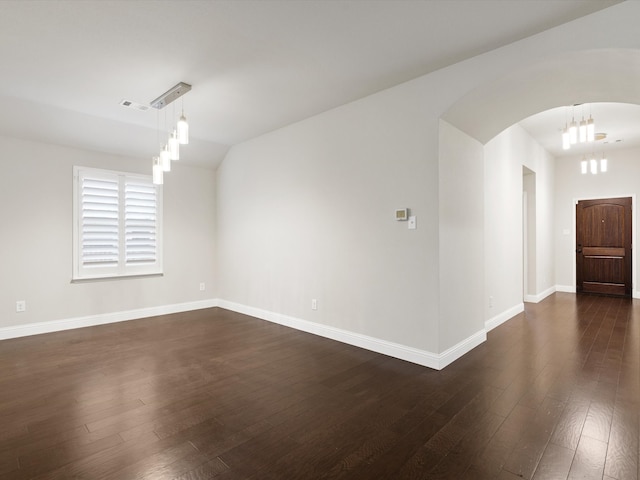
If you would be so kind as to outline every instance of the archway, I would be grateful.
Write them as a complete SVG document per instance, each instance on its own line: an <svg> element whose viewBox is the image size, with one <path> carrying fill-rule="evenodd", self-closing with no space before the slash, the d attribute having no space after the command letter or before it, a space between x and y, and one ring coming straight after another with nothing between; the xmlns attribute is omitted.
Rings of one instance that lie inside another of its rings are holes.
<svg viewBox="0 0 640 480"><path fill-rule="evenodd" d="M480 85L453 104L442 116L444 120L484 145L485 176L493 174L487 167L494 160L487 155L520 157L527 143L526 134L517 123L532 115L558 107L582 103L613 102L640 104L640 90L636 84L640 74L640 49L599 49L552 55L533 64ZM499 255L504 257L505 245L498 245L492 253L490 245L496 239L491 237L492 229L500 222L517 222L515 229L522 231L522 183L512 190L517 192L518 214L510 216L495 215L493 220L486 212L493 207L487 197L487 191L495 195L495 182L517 181L513 175L511 179L491 177L485 178L485 246L485 279L485 300L490 305L485 311L485 321L488 330L522 310L522 284L505 286L497 294L493 292L492 282L498 282L490 276L504 274L501 281L506 284L519 278L522 283L522 233L509 240L517 244L510 262L519 266L517 271L502 271ZM530 159L514 158L521 183L523 165L537 174L536 188L545 188L545 179L540 177L540 170L549 170L549 161L543 152L535 151ZM557 290L553 268L540 268L535 272L548 278L528 278L538 286L532 301L536 301ZM534 253L538 259L554 257L554 243L547 238L541 242L536 242L536 248L544 248L545 242L547 250ZM538 209L539 222L547 222L550 230L557 228L551 207L545 205L546 211ZM501 135L509 138L500 140ZM542 148L529 145L532 149ZM507 297L500 303L501 296ZM502 142L495 148L495 142ZM563 225L561 231L568 230Z"/></svg>

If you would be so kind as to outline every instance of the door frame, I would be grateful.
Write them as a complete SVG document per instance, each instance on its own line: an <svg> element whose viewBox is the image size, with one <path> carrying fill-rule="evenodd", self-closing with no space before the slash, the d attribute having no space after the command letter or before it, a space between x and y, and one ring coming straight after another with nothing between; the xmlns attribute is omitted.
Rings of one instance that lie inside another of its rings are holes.
<svg viewBox="0 0 640 480"><path fill-rule="evenodd" d="M630 197L632 205L632 245L631 280L632 284L631 293L632 298L640 298L640 292L637 291L637 281L636 277L637 271L635 264L637 260L635 252L637 243L636 212L636 194L614 194L579 197L574 197L572 201L572 228L573 238L572 243L573 247L569 254L571 257L573 284L573 292L576 292L577 279L576 262L576 251L577 247L576 236L576 206L578 201L589 200L600 200L612 198L619 198Z"/></svg>

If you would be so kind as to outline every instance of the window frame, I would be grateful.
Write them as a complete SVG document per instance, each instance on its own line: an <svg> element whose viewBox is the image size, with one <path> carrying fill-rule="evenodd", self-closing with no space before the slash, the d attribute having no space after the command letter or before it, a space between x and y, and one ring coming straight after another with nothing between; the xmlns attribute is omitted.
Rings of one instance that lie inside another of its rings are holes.
<svg viewBox="0 0 640 480"><path fill-rule="evenodd" d="M114 279L139 276L155 276L163 274L163 190L161 186L153 184L151 175L142 174L79 166L73 166L73 249L72 282L88 280L105 279ZM117 178L118 212L118 259L115 265L109 266L83 266L83 229L82 222L83 200L82 192L83 180L87 178L91 179L112 181ZM126 242L125 213L127 208L125 184L131 180L150 185L155 189L155 256L154 261L146 264L127 264L125 256L126 248Z"/></svg>

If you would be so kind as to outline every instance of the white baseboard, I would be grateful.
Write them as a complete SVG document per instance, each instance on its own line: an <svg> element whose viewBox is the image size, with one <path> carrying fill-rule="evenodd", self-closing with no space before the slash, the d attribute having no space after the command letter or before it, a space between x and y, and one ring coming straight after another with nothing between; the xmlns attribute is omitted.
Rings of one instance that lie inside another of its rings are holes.
<svg viewBox="0 0 640 480"><path fill-rule="evenodd" d="M576 287L574 286L561 285L557 285L555 286L556 292L571 293L576 293Z"/></svg>
<svg viewBox="0 0 640 480"><path fill-rule="evenodd" d="M138 309L104 314L100 314L46 322L41 322L0 328L0 340L15 338L40 334L106 324L132 320L149 317L207 308L218 306L218 302L215 298L210 300L206 300Z"/></svg>
<svg viewBox="0 0 640 480"><path fill-rule="evenodd" d="M557 292L572 293L576 293L576 289L575 286L570 286L556 285L556 287L555 288ZM640 291L634 290L632 293L632 298L636 299L640 299Z"/></svg>
<svg viewBox="0 0 640 480"><path fill-rule="evenodd" d="M485 322L485 329L487 333L512 318L516 315L524 311L524 302L516 305L493 317Z"/></svg>
<svg viewBox="0 0 640 480"><path fill-rule="evenodd" d="M15 338L132 320L213 307L219 307L338 341L438 370L442 369L486 340L486 330L482 329L440 354L435 353L329 326L218 299L200 301L146 308L58 320L5 327L0 328L0 341Z"/></svg>
<svg viewBox="0 0 640 480"><path fill-rule="evenodd" d="M487 333L486 329L482 329L466 339L445 351L439 355L440 365L440 369L445 367L487 340Z"/></svg>
<svg viewBox="0 0 640 480"><path fill-rule="evenodd" d="M556 292L556 287L554 286L536 295L525 295L524 297L524 301L530 303L538 303L543 300L547 297L552 294Z"/></svg>
<svg viewBox="0 0 640 480"><path fill-rule="evenodd" d="M435 353L395 343L333 327L324 325L293 317L235 303L219 299L218 307L254 317L341 342L438 370L445 367L486 340L486 332L482 330L440 354Z"/></svg>

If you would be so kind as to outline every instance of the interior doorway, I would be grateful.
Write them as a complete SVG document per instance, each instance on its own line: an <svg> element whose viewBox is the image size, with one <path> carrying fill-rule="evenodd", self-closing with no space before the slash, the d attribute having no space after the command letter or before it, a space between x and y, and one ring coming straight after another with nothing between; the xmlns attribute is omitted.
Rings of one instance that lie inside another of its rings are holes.
<svg viewBox="0 0 640 480"><path fill-rule="evenodd" d="M576 203L576 293L595 293L631 297L632 290L632 197L581 200Z"/></svg>
<svg viewBox="0 0 640 480"><path fill-rule="evenodd" d="M537 288L536 249L536 173L523 165L522 169L523 177L522 217L523 259L523 300L526 302L535 302Z"/></svg>

